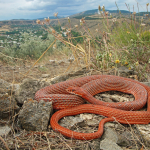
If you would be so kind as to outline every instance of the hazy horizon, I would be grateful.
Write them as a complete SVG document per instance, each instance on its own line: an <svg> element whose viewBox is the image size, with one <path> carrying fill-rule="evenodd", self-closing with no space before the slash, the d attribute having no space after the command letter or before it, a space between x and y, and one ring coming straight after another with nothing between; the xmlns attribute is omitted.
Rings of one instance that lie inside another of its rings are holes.
<svg viewBox="0 0 150 150"><path fill-rule="evenodd" d="M121 10L126 10L128 11L126 4L129 5L130 8L129 8L131 12L135 11L136 12L147 11L146 6L148 2L148 0L144 0L140 2L137 1L135 1L137 0L131 2L130 0L124 1L118 0L110 0L106 1L104 0L100 1L94 0L82 0L84 1L76 0L72 1L68 0L50 0L52 1L46 0L4 0L0 0L0 21L6 20L19 19L34 19L46 17L53 16L53 14L58 12L58 16L62 16L66 17L75 14L88 10L90 10L97 9L100 4L101 8L104 4L106 10L117 10L117 6ZM116 7L115 1L118 3ZM138 6L137 3L137 2L138 2Z"/></svg>

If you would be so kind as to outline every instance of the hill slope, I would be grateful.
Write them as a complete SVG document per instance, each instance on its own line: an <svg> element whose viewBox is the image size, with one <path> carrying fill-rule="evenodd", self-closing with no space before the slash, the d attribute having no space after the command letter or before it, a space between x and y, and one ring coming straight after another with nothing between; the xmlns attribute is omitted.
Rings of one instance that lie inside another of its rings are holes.
<svg viewBox="0 0 150 150"><path fill-rule="evenodd" d="M98 9L93 9L95 10L89 10L79 13L69 16L72 18L75 18L81 16L85 17L86 16L93 15L98 13ZM120 10L122 14L130 14L130 12L125 10ZM120 11L116 10L105 10L108 11L110 13L117 13Z"/></svg>

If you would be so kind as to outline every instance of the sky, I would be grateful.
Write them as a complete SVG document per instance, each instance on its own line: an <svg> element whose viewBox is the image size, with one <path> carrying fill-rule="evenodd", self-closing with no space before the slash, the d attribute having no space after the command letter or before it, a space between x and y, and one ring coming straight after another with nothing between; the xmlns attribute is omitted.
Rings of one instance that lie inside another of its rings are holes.
<svg viewBox="0 0 150 150"><path fill-rule="evenodd" d="M117 10L115 3L116 2L120 10L128 10L126 6L126 4L130 6L130 11L133 12L133 5L134 7L134 11L138 12L138 8L139 6L139 11L146 11L146 4L147 4L149 0L124 0L126 1L120 0L0 0L0 20L22 19L30 19L45 18L53 15L58 12L58 16L62 16L66 17L74 14L88 10L97 9L99 5L102 6L104 5L106 10ZM137 8L137 4L138 2L138 6Z"/></svg>

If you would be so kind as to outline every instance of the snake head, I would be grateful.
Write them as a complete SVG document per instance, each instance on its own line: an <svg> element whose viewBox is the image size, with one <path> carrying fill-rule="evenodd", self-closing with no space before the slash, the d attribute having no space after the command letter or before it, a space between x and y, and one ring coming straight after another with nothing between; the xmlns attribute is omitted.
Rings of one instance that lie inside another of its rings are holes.
<svg viewBox="0 0 150 150"><path fill-rule="evenodd" d="M84 89L80 87L76 87L70 86L72 87L69 87L65 90L69 93L74 94L80 96L84 98L84 97L86 94Z"/></svg>

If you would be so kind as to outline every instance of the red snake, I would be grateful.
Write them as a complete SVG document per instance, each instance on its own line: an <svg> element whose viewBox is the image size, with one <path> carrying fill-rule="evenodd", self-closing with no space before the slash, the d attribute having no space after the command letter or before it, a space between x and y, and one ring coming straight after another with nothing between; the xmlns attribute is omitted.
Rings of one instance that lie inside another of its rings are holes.
<svg viewBox="0 0 150 150"><path fill-rule="evenodd" d="M36 100L52 101L54 109L62 109L53 114L50 121L51 126L54 130L59 132L68 137L83 140L87 140L94 139L100 137L103 133L103 127L105 122L112 121L116 121L120 123L127 124L146 124L150 123L150 87L147 86L137 81L127 78L109 75L95 75L91 76L88 76L75 79L62 82L52 85L46 87L36 92L35 97ZM98 131L93 133L81 133L70 130L59 125L58 122L60 119L66 116L76 115L82 113L90 113L99 114L108 117L100 121ZM126 93L133 94L136 100L129 102L121 102L113 103L103 102L94 98L93 95L101 92L108 91L120 91ZM134 111L142 108L147 104L147 111ZM88 101L93 104L82 104L86 101L81 98L82 97ZM71 95L75 93L77 95Z"/></svg>

